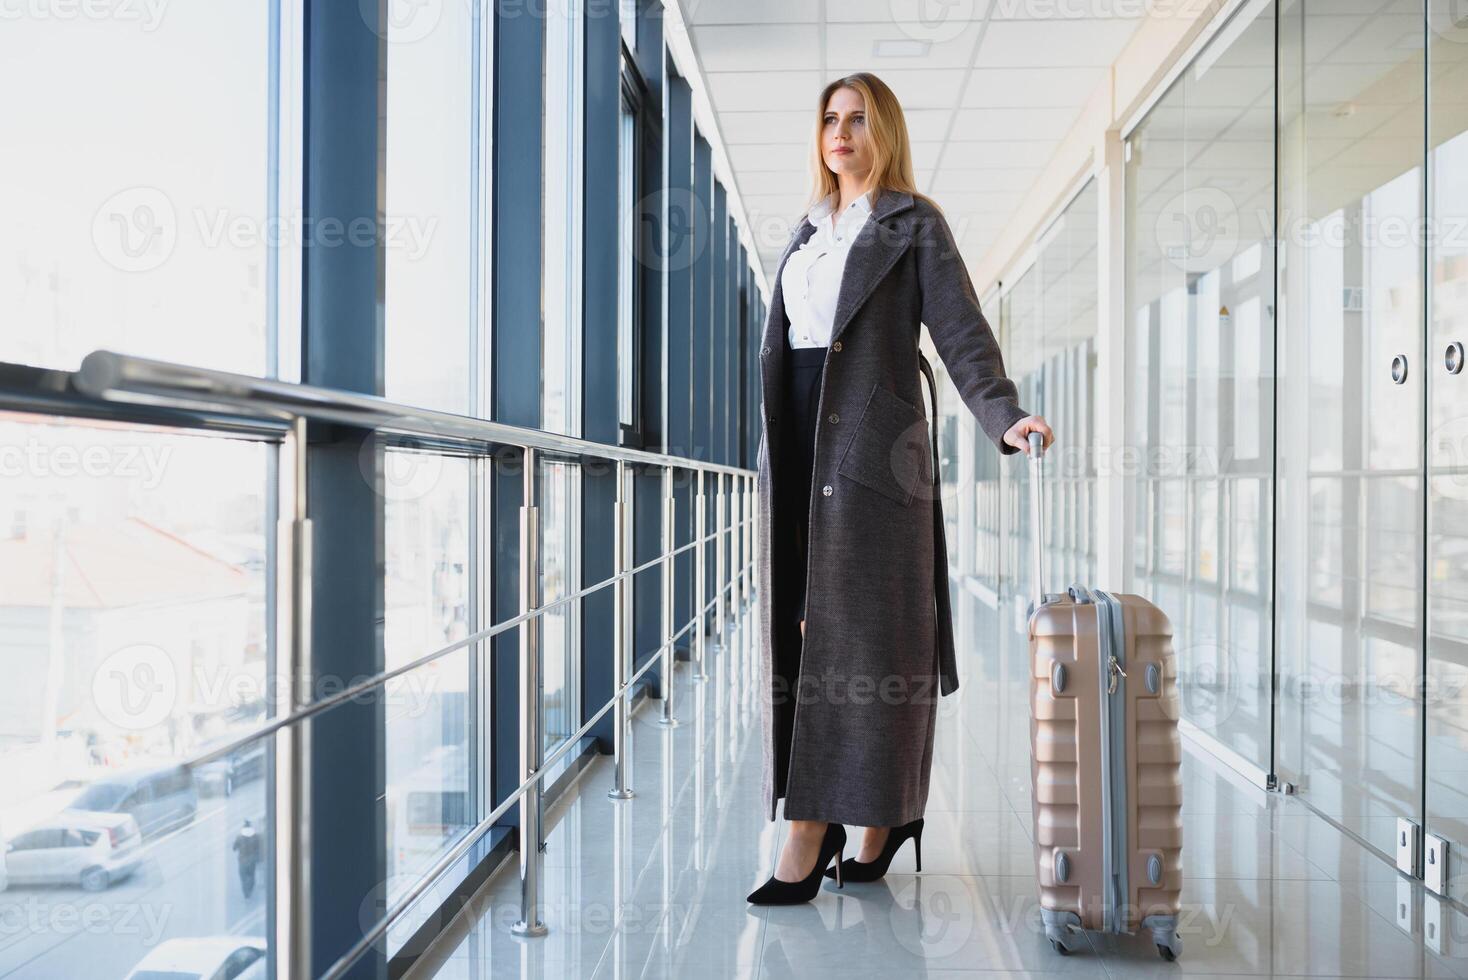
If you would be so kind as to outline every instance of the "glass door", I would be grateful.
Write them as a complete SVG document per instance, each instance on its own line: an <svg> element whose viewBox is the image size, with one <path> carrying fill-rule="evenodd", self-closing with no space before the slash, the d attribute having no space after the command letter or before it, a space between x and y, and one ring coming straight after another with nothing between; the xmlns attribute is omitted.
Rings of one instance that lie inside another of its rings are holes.
<svg viewBox="0 0 1468 980"><path fill-rule="evenodd" d="M1418 4L1342 5L1326 0L1286 0L1280 5L1278 262L1280 317L1277 462L1277 718L1275 768L1310 804L1393 859L1399 817L1420 824L1423 807L1423 708L1420 685L1424 644L1424 385L1438 376L1424 358L1423 248L1420 234L1424 204L1425 77L1422 9Z"/></svg>
<svg viewBox="0 0 1468 980"><path fill-rule="evenodd" d="M1426 832L1449 841L1449 869L1463 862L1453 849L1468 846L1468 634L1468 372L1464 371L1463 349L1468 343L1468 152L1468 22L1460 13L1462 5L1448 0L1430 0L1427 40L1430 71L1429 110L1429 227L1438 233L1429 237L1429 298L1428 341L1423 373L1427 384L1427 616L1428 636L1426 674ZM1457 883L1444 882L1454 897L1464 897Z"/></svg>

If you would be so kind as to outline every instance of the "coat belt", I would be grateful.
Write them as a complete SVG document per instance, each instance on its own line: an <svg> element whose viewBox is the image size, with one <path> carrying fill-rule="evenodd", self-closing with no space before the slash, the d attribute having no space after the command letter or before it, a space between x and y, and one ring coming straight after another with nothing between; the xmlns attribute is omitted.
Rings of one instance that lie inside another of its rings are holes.
<svg viewBox="0 0 1468 980"><path fill-rule="evenodd" d="M926 357L919 351L920 368L928 383L932 408L931 415L931 428L933 493L932 508L934 527L934 589L937 606L937 637L941 695L948 695L958 688L955 647L952 629L952 618L945 524L941 501L941 485L936 384L931 367Z"/></svg>

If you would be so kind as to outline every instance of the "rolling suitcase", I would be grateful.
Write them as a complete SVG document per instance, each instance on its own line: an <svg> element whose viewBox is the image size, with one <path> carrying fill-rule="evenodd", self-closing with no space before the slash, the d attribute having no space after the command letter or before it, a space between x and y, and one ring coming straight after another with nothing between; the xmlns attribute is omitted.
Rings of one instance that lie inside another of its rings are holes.
<svg viewBox="0 0 1468 980"><path fill-rule="evenodd" d="M1179 706L1171 625L1162 611L1142 596L1090 590L1076 583L1063 594L1045 594L1042 581L1043 455L1039 433L1030 434L1034 601L1030 608L1030 714L1033 833L1042 917L1047 937L1060 954L1071 951L1077 929L1129 934L1148 928L1162 958L1172 961L1182 950L1177 928L1181 887L1181 744L1177 726Z"/></svg>

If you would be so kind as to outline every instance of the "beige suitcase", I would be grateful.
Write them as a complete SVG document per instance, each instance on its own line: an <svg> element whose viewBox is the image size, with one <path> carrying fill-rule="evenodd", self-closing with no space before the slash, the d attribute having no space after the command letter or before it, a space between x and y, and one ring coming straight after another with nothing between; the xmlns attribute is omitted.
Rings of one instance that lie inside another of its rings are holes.
<svg viewBox="0 0 1468 980"><path fill-rule="evenodd" d="M1181 886L1181 751L1176 667L1170 622L1163 612L1142 596L1089 590L1078 583L1063 594L1044 594L1041 581L1043 460L1039 434L1032 434L1030 460L1034 541L1034 602L1030 608L1032 813L1040 903L1047 936L1058 953L1070 952L1080 930L1130 934L1148 928L1162 958L1172 961L1182 950L1177 928Z"/></svg>

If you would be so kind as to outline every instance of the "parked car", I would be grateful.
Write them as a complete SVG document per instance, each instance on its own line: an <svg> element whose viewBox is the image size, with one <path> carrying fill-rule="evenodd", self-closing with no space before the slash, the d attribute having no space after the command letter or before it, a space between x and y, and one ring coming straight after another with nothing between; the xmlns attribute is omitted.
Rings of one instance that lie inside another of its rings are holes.
<svg viewBox="0 0 1468 980"><path fill-rule="evenodd" d="M123 813L133 816L145 839L193 820L198 807L198 794L191 771L184 767L172 765L111 774L91 782L62 812L98 814Z"/></svg>
<svg viewBox="0 0 1468 980"><path fill-rule="evenodd" d="M124 980L243 980L264 975L267 947L262 937L217 936L209 937L170 939L161 943L146 955L127 976Z"/></svg>
<svg viewBox="0 0 1468 980"><path fill-rule="evenodd" d="M4 845L8 884L79 884L88 891L99 891L133 873L141 858L141 835L136 821L131 815L123 813L75 814L64 812L18 835Z"/></svg>
<svg viewBox="0 0 1468 980"><path fill-rule="evenodd" d="M223 757L198 766L193 770L195 782L201 794L229 797L239 785L247 780L261 778L264 773L264 739L257 739ZM233 734L213 740L205 746L205 750L217 745L222 745L233 739Z"/></svg>

